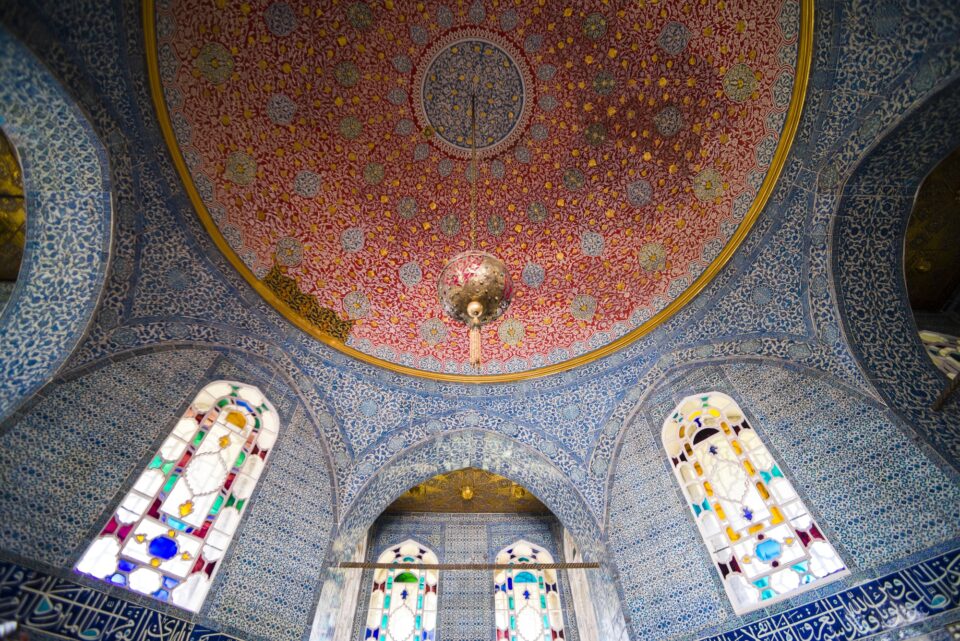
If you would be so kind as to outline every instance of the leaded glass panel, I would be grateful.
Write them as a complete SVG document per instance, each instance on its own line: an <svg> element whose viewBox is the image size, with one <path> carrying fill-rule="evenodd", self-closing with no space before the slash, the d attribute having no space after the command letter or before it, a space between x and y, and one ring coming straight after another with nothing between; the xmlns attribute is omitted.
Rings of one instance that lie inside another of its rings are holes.
<svg viewBox="0 0 960 641"><path fill-rule="evenodd" d="M511 565L517 567L504 570L496 570L494 592L496 641L554 641L565 638L562 609L559 593L557 573L551 569L544 570L524 568L524 564L543 563L553 563L552 555L540 547L521 540L501 551L494 562L499 565Z"/></svg>
<svg viewBox="0 0 960 641"><path fill-rule="evenodd" d="M257 388L239 383L216 380L199 393L77 565L75 570L195 612L199 610L238 526L278 434L279 420L275 410Z"/></svg>
<svg viewBox="0 0 960 641"><path fill-rule="evenodd" d="M417 568L407 569L381 568L374 571L366 624L363 639L374 639L378 641L436 641L438 570ZM412 540L408 540L398 545L388 548L378 558L377 563L435 565L439 562L433 551Z"/></svg>
<svg viewBox="0 0 960 641"><path fill-rule="evenodd" d="M675 473L735 611L740 614L763 607L846 574L845 565L812 517L780 467L747 421L738 405L728 396L714 392L685 398L663 425L663 441Z"/></svg>

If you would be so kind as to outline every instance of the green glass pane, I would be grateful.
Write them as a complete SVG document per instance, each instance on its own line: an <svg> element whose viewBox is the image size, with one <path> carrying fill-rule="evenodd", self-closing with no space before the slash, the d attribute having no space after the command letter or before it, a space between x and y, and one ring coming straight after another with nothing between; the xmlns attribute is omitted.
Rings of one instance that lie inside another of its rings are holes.
<svg viewBox="0 0 960 641"><path fill-rule="evenodd" d="M223 495L219 495L215 500L213 505L211 509L211 515L216 515L219 511L223 505L224 499Z"/></svg>
<svg viewBox="0 0 960 641"><path fill-rule="evenodd" d="M166 475L172 471L175 466L175 462L170 462L164 463L161 467L161 471Z"/></svg>
<svg viewBox="0 0 960 641"><path fill-rule="evenodd" d="M235 463L234 466L239 468L244 462L246 458L246 453L241 451L237 458Z"/></svg>
<svg viewBox="0 0 960 641"><path fill-rule="evenodd" d="M232 493L227 501L226 507L228 508L233 506L236 501L234 496Z"/></svg>
<svg viewBox="0 0 960 641"><path fill-rule="evenodd" d="M202 441L206 433L206 432L200 429L196 435L192 443L193 447L198 447Z"/></svg>
<svg viewBox="0 0 960 641"><path fill-rule="evenodd" d="M221 408L227 405L230 402L226 399L222 399L217 403L217 407Z"/></svg>
<svg viewBox="0 0 960 641"><path fill-rule="evenodd" d="M148 469L155 469L160 468L163 462L162 458L158 454L151 462L148 467Z"/></svg>
<svg viewBox="0 0 960 641"><path fill-rule="evenodd" d="M166 494L170 492L174 486L179 477L179 474L172 474L169 478L163 487L162 492Z"/></svg>
<svg viewBox="0 0 960 641"><path fill-rule="evenodd" d="M395 579L395 583L419 583L419 579L415 575L410 572L405 571L398 575Z"/></svg>
<svg viewBox="0 0 960 641"><path fill-rule="evenodd" d="M242 511L243 507L244 504L246 499L241 499L243 500L238 500L236 504L236 508L238 511Z"/></svg>

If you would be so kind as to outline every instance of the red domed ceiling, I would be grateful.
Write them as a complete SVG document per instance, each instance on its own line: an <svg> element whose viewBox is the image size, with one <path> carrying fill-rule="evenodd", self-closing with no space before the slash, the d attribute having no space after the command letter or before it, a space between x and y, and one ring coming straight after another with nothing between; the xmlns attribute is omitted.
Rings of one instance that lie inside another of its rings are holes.
<svg viewBox="0 0 960 641"><path fill-rule="evenodd" d="M566 2L421 2L394 0L351 2L165 0L154 7L156 44L149 52L159 87L158 112L204 220L243 273L283 312L327 342L395 365L460 375L521 373L566 362L644 332L659 311L676 307L715 271L721 251L754 217L785 154L801 102L793 99L802 14L798 0ZM471 246L472 234L477 246L504 260L515 282L515 299L505 315L484 331L484 365L477 371L467 365L466 330L440 311L436 278L448 259ZM477 100L477 214L471 218L470 95Z"/></svg>

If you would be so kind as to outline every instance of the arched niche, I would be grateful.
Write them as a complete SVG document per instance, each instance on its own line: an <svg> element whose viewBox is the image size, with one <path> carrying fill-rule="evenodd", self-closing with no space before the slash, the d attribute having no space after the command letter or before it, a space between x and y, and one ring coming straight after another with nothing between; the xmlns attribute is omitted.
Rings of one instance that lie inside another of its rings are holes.
<svg viewBox="0 0 960 641"><path fill-rule="evenodd" d="M677 482L662 439L664 421L682 400L705 389L718 390L733 398L786 476L792 480L814 519L844 559L851 574L816 591L790 599L766 612L783 612L872 578L879 569L899 563L908 564L913 556L954 540L956 533L954 506L960 496L954 473L926 446L918 442L909 425L877 399L848 386L833 375L812 368L767 358L726 357L678 365L651 382L621 429L608 480L605 530L634 639L697 634L704 637L713 628L731 629L745 621L735 613L698 530L694 513ZM662 575L663 559L671 559L670 580L652 581L648 577ZM854 464L859 453L867 453L869 464ZM849 499L862 494L876 498L869 502ZM694 610L677 604L696 603Z"/></svg>
<svg viewBox="0 0 960 641"><path fill-rule="evenodd" d="M106 153L88 121L49 71L5 29L0 30L0 126L16 151L22 166L27 226L26 239L19 276L0 317L0 421L6 418L58 371L84 335L98 303L104 285L110 254L113 215Z"/></svg>
<svg viewBox="0 0 960 641"><path fill-rule="evenodd" d="M940 409L933 409L948 382L925 353L909 302L904 270L904 248L909 219L918 188L931 169L960 143L960 79L955 79L910 113L865 156L844 186L832 232L833 275L842 321L848 342L865 373L889 406L909 422L955 467L960 461L960 404L955 395Z"/></svg>
<svg viewBox="0 0 960 641"><path fill-rule="evenodd" d="M600 563L593 585L593 598L597 605L598 627L612 641L626 638L615 582L607 562L606 544L597 522L578 490L565 475L540 453L505 436L482 430L459 430L441 434L411 447L385 463L363 488L340 522L338 535L333 544L329 561L330 573L320 593L311 639L334 639L343 586L348 583L345 572L335 567L342 561L351 560L368 529L385 509L407 490L437 475L471 467L481 469L507 478L525 487L544 503L576 541L585 561Z"/></svg>

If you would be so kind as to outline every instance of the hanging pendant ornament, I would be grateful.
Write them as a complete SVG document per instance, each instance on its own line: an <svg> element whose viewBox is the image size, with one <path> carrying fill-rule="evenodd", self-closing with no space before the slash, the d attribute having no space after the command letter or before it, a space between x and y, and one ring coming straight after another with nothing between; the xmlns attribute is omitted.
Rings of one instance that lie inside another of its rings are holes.
<svg viewBox="0 0 960 641"><path fill-rule="evenodd" d="M477 367L481 362L481 327L496 320L507 310L513 295L513 287L510 275L504 263L494 256L485 252L472 250L458 254L444 268L440 276L438 292L442 308L447 315L465 324L469 329L470 352L470 364Z"/></svg>
<svg viewBox="0 0 960 641"><path fill-rule="evenodd" d="M470 221L471 249L457 255L448 262L441 273L438 285L438 293L442 308L447 315L468 326L469 344L469 363L478 368L482 361L481 346L482 342L481 327L498 319L509 307L513 294L512 280L506 266L501 260L491 254L476 249L476 187L479 177L476 155L476 119L475 108L475 94L471 99L472 156L472 177Z"/></svg>

